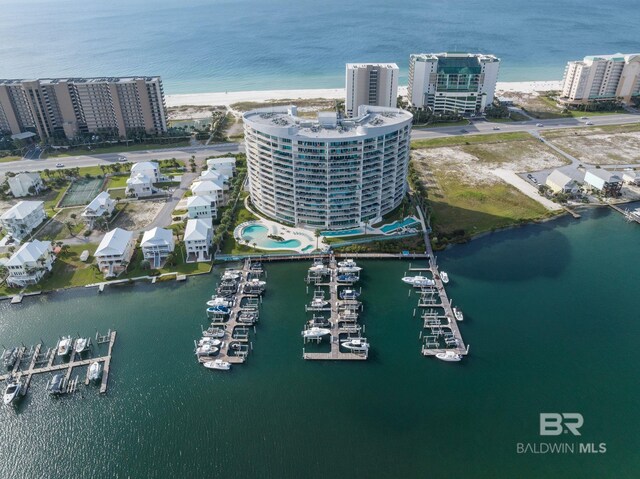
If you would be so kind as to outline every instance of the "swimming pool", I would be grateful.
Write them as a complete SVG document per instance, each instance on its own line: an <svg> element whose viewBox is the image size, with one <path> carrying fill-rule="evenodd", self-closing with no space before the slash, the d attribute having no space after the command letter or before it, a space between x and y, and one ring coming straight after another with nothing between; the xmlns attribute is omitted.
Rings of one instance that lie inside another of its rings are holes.
<svg viewBox="0 0 640 479"><path fill-rule="evenodd" d="M330 231L325 231L321 232L321 235L327 237L337 237L364 234L363 230L359 228L355 228L357 229L344 230Z"/></svg>
<svg viewBox="0 0 640 479"><path fill-rule="evenodd" d="M405 227L412 226L420 222L414 217L409 217L401 221L397 221L393 223L385 225L379 229L384 233L388 233L400 228Z"/></svg>
<svg viewBox="0 0 640 479"><path fill-rule="evenodd" d="M251 246L255 243L257 248L274 250L281 249L295 249L301 247L301 242L295 239L280 241L278 241L268 238L269 230L266 226L259 224L252 224L243 228L240 234L241 238L245 241L248 241Z"/></svg>

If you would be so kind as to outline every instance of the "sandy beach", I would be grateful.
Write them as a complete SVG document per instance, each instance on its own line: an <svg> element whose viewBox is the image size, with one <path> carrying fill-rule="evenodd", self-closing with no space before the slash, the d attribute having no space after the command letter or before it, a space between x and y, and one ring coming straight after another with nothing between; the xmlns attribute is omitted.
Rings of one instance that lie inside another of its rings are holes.
<svg viewBox="0 0 640 479"><path fill-rule="evenodd" d="M344 88L335 88L332 89L273 90L257 91L221 92L166 95L166 102L168 107L172 107L188 105L199 106L224 106L243 101L256 101L261 102L269 100L295 99L311 99L316 98L335 99L344 97ZM537 91L545 91L559 89L561 81L533 81L531 82L497 82L497 92L514 92L531 93ZM399 95L407 95L407 86L399 86Z"/></svg>

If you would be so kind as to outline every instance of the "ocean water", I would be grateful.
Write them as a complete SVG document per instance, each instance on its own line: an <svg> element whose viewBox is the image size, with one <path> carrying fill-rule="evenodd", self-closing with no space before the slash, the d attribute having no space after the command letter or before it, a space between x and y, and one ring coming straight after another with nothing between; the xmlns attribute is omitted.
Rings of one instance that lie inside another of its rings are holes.
<svg viewBox="0 0 640 479"><path fill-rule="evenodd" d="M26 398L17 409L0 407L0 478L60 477L135 478L196 477L323 478L331 477L402 478L637 478L640 473L640 445L636 346L640 331L637 306L640 228L608 210L591 210L578 221L567 218L490 235L439 254L438 263L452 278L447 290L466 315L460 328L471 353L462 363L450 364L419 356L420 321L411 315L417 299L400 280L409 263L397 261L363 261L363 323L373 350L367 362L304 362L300 332L306 317L305 262L269 265L263 312L248 362L227 373L206 371L193 360L193 341L204 321L204 302L213 291L218 274L189 279L185 284L138 285L107 289L102 295L83 289L29 299L19 306L0 303L0 344L54 342L59 335L118 329L108 394L100 397L95 389L82 386L75 396L52 399L44 393L45 377L36 378ZM580 437L540 438L538 416L542 412L579 412L585 417ZM517 454L517 442L607 443L605 454Z"/></svg>
<svg viewBox="0 0 640 479"><path fill-rule="evenodd" d="M592 54L640 51L637 27L640 17L635 0L541 0L534 2L499 0L406 0L398 3L385 0L318 1L306 0L108 0L3 0L0 18L0 78L153 74L163 76L166 93L344 87L344 63L358 61L397 62L401 68L401 84L406 84L409 53L439 51L476 51L496 54L503 60L500 77L502 81L561 80L566 61Z"/></svg>

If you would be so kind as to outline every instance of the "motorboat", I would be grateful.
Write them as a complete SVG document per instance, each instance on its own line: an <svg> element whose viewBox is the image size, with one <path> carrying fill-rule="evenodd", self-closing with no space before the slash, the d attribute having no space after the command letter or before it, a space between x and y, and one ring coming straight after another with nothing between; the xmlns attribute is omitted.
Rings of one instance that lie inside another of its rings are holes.
<svg viewBox="0 0 640 479"><path fill-rule="evenodd" d="M47 392L52 395L62 394L64 385L64 373L59 373L54 375L47 385Z"/></svg>
<svg viewBox="0 0 640 479"><path fill-rule="evenodd" d="M434 286L436 282L431 279L424 276L406 276L401 279L404 283L412 285L414 287L418 288L430 286Z"/></svg>
<svg viewBox="0 0 640 479"><path fill-rule="evenodd" d="M203 364L205 368L219 370L230 370L231 368L231 363L224 361L220 359L217 359L213 361L208 361L204 363Z"/></svg>
<svg viewBox="0 0 640 479"><path fill-rule="evenodd" d="M253 324L257 321L258 317L258 314L254 312L244 311L238 315L238 322L245 324Z"/></svg>
<svg viewBox="0 0 640 479"><path fill-rule="evenodd" d="M435 356L439 359L444 361L453 362L459 361L462 359L462 355L458 354L453 351L449 350L447 350L447 351L439 353L438 352Z"/></svg>
<svg viewBox="0 0 640 479"><path fill-rule="evenodd" d="M320 274L325 274L329 271L327 267L322 263L317 263L315 264L309 268L309 272L311 273Z"/></svg>
<svg viewBox="0 0 640 479"><path fill-rule="evenodd" d="M250 280L245 284L251 285L253 287L259 287L264 288L266 285L266 281L261 280L257 278L254 278Z"/></svg>
<svg viewBox="0 0 640 479"><path fill-rule="evenodd" d="M58 356L65 356L69 354L71 352L73 344L73 341L70 335L66 337L64 337L58 342L57 353Z"/></svg>
<svg viewBox="0 0 640 479"><path fill-rule="evenodd" d="M213 356L215 355L219 352L219 348L210 344L204 344L202 345L197 347L196 350L196 356L201 357Z"/></svg>
<svg viewBox="0 0 640 479"><path fill-rule="evenodd" d="M87 350L88 350L90 342L89 338L79 338L75 341L74 346L74 351L79 354Z"/></svg>
<svg viewBox="0 0 640 479"><path fill-rule="evenodd" d="M258 270L262 270L262 263L260 262L252 262L250 266L250 269L254 271Z"/></svg>
<svg viewBox="0 0 640 479"><path fill-rule="evenodd" d="M204 337L217 338L223 338L226 334L224 329L213 327L211 327L201 333Z"/></svg>
<svg viewBox="0 0 640 479"><path fill-rule="evenodd" d="M233 350L238 351L242 350L243 349L243 345L239 342L232 342L234 343L230 343L229 347Z"/></svg>
<svg viewBox="0 0 640 479"><path fill-rule="evenodd" d="M346 259L337 263L339 268L348 268L357 267L357 263L352 259Z"/></svg>
<svg viewBox="0 0 640 479"><path fill-rule="evenodd" d="M455 307L453 307L453 312L455 317L457 321L463 321L464 317L462 312L459 308Z"/></svg>
<svg viewBox="0 0 640 479"><path fill-rule="evenodd" d="M219 339L208 337L204 337L199 340L197 344L199 347L204 345L207 344L213 346L219 347L224 343Z"/></svg>
<svg viewBox="0 0 640 479"><path fill-rule="evenodd" d="M316 327L315 326L305 330L301 332L302 336L306 339L320 339L324 336L331 334L331 329Z"/></svg>
<svg viewBox="0 0 640 479"><path fill-rule="evenodd" d="M9 380L5 389L3 399L4 404L8 405L12 403L18 399L22 391L23 386L20 382Z"/></svg>
<svg viewBox="0 0 640 479"><path fill-rule="evenodd" d="M351 350L357 352L367 352L369 348L369 344L365 338L355 338L342 342L341 345L343 347Z"/></svg>
<svg viewBox="0 0 640 479"><path fill-rule="evenodd" d="M332 324L330 322L327 318L321 317L314 317L313 319L308 321L307 324L311 327L317 327L321 328L324 327L328 327Z"/></svg>
<svg viewBox="0 0 640 479"><path fill-rule="evenodd" d="M226 270L224 274L222 276L221 281L225 282L228 281L237 281L241 278L242 272L237 270Z"/></svg>
<svg viewBox="0 0 640 479"><path fill-rule="evenodd" d="M230 311L228 307L221 305L214 305L216 306L211 306L206 309L208 310L206 310L208 314L222 314L224 315L229 314Z"/></svg>
<svg viewBox="0 0 640 479"><path fill-rule="evenodd" d="M360 294L361 293L353 289L345 289L340 291L339 295L341 299L345 300L349 300L356 299L359 297Z"/></svg>
<svg viewBox="0 0 640 479"><path fill-rule="evenodd" d="M102 373L102 365L99 361L95 361L90 364L88 372L88 379L91 381L97 381L100 377Z"/></svg>
<svg viewBox="0 0 640 479"><path fill-rule="evenodd" d="M2 357L4 365L8 369L12 368L14 366L17 359L18 353L18 349L16 348L12 348L10 349L6 349L3 353L3 357Z"/></svg>
<svg viewBox="0 0 640 479"><path fill-rule="evenodd" d="M326 307L329 303L328 301L323 298L317 297L318 298L313 298L310 304L310 308L318 309Z"/></svg>
<svg viewBox="0 0 640 479"><path fill-rule="evenodd" d="M347 273L343 274L339 274L336 281L341 282L352 283L358 281L359 277L356 275L352 273Z"/></svg>
<svg viewBox="0 0 640 479"><path fill-rule="evenodd" d="M207 306L211 307L218 306L231 307L233 303L233 301L221 296L213 296L211 300L207 301Z"/></svg>
<svg viewBox="0 0 640 479"><path fill-rule="evenodd" d="M447 273L443 271L441 272L440 273L440 277L443 283L445 284L449 283L449 277Z"/></svg>

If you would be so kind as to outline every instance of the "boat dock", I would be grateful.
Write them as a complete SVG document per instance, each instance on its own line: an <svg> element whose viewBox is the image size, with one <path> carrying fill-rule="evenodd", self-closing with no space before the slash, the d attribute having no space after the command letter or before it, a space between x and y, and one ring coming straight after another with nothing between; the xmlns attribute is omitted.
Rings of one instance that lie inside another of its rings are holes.
<svg viewBox="0 0 640 479"><path fill-rule="evenodd" d="M239 271L240 279L234 287L233 303L228 314L214 314L210 326L224 329L225 333L219 353L214 357L199 357L200 363L217 359L234 364L244 363L253 347L249 333L252 328L255 333L255 325L259 320L259 316L264 288L253 288L251 280L259 279L264 273L262 267L248 259L244 263L243 268Z"/></svg>
<svg viewBox="0 0 640 479"><path fill-rule="evenodd" d="M620 213L625 217L627 221L631 222L635 222L639 224L640 224L640 211L636 210L639 213L635 214L632 211L626 210L614 204L609 203L609 206L616 211Z"/></svg>
<svg viewBox="0 0 640 479"><path fill-rule="evenodd" d="M327 327L331 332L329 336L330 340L330 352L307 352L303 347L303 359L308 360L366 360L368 356L368 350L361 352L344 352L341 348L341 335L346 340L360 338L360 332L365 329L357 323L359 311L362 311L362 304L354 298L341 300L339 296L339 288L354 289L354 284L359 278L359 272L356 280L346 282L338 280L340 275L337 258L333 256L328 257L328 265L316 256L314 265L324 265L317 272L309 271L306 280L308 284L317 288L314 294L314 299L320 296L316 293L324 287L328 288L329 297L325 299L328 303L327 307L321 308L304 307L308 311L325 311L330 313ZM321 342L323 338L311 339L304 338L304 342ZM318 318L314 313L314 320Z"/></svg>
<svg viewBox="0 0 640 479"><path fill-rule="evenodd" d="M39 343L27 353L25 347L18 348L18 356L11 372L0 376L0 381L5 381L11 377L19 381L24 380L23 384L26 392L34 375L45 373L65 372L65 379L63 389L65 393L72 393L77 389L78 378L71 379L73 370L77 367L88 366L95 361L103 363L103 372L100 387L100 393L107 393L109 371L113 348L116 338L116 331L110 331L104 336L96 335L97 344L108 343L108 353L104 356L83 358L72 349L67 362L55 363L57 357L57 348L48 348L45 353L41 353L43 344ZM27 367L23 370L22 365L29 359Z"/></svg>

